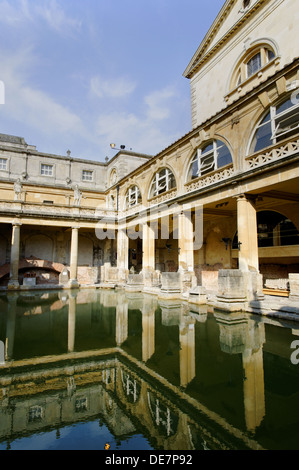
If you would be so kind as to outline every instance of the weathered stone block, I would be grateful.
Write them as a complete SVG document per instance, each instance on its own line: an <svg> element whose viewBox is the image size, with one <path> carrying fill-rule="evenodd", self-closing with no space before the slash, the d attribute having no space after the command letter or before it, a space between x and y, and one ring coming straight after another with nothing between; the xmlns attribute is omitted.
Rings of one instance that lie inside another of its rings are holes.
<svg viewBox="0 0 299 470"><path fill-rule="evenodd" d="M69 272L67 268L66 268L60 273L59 278L59 284L65 285L68 284L70 278L69 277Z"/></svg>
<svg viewBox="0 0 299 470"><path fill-rule="evenodd" d="M181 275L179 272L175 273L172 272L168 273L162 273L162 279L161 292L174 293L180 293L181 291Z"/></svg>
<svg viewBox="0 0 299 470"><path fill-rule="evenodd" d="M299 300L299 273L290 273L289 276L290 297L290 299Z"/></svg>
<svg viewBox="0 0 299 470"><path fill-rule="evenodd" d="M257 272L249 271L233 270L229 269L227 270L220 270L218 280L218 289L217 300L220 304L225 303L232 305L235 304L238 308L243 309L244 303L253 300L263 300L262 287L262 275Z"/></svg>
<svg viewBox="0 0 299 470"><path fill-rule="evenodd" d="M201 286L198 286L190 290L189 295L189 300L191 303L202 304L206 304L207 300L207 296L205 287Z"/></svg>

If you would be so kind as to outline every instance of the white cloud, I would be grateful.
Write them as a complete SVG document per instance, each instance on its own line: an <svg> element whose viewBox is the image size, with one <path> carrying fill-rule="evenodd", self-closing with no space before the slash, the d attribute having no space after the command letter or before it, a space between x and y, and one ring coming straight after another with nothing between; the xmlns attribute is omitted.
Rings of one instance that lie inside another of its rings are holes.
<svg viewBox="0 0 299 470"><path fill-rule="evenodd" d="M64 106L59 103L44 91L37 89L30 85L30 67L36 65L35 58L30 48L24 48L14 55L7 57L2 53L0 59L2 65L1 74L1 80L5 83L6 97L6 104L2 111L3 115L20 123L24 122L28 126L32 126L32 128L40 133L54 136L67 134L72 135L80 135L86 138L88 134L79 116Z"/></svg>
<svg viewBox="0 0 299 470"><path fill-rule="evenodd" d="M57 2L56 0L48 0L50 1L43 2L36 6L36 14L43 18L50 27L51 28L60 33L70 33L73 31L78 31L81 26L81 21L67 16L65 12Z"/></svg>
<svg viewBox="0 0 299 470"><path fill-rule="evenodd" d="M134 91L136 87L136 83L125 77L121 77L110 79L103 79L101 76L91 77L90 84L90 89L91 93L99 98L109 97L110 98L119 98L130 95Z"/></svg>
<svg viewBox="0 0 299 470"><path fill-rule="evenodd" d="M0 22L7 25L20 27L22 23L25 27L29 22L33 23L37 23L43 20L49 28L61 34L70 34L79 30L81 26L81 21L67 15L63 9L56 0L17 0L14 2L10 2L7 0L2 0L0 3Z"/></svg>
<svg viewBox="0 0 299 470"><path fill-rule="evenodd" d="M159 91L155 91L151 93L145 97L145 102L148 108L147 113L148 118L152 120L163 120L169 117L171 112L172 99L176 94L175 90L171 87L167 87Z"/></svg>

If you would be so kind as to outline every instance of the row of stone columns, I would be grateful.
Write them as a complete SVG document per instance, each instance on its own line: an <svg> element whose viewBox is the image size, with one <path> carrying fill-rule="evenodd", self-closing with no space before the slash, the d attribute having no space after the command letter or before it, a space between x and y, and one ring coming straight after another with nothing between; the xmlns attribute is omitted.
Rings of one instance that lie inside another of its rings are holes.
<svg viewBox="0 0 299 470"><path fill-rule="evenodd" d="M255 201L247 195L243 194L237 197L237 224L239 244L239 271L259 271L258 250L257 227ZM178 229L179 251L178 260L179 270L193 272L194 270L194 233L195 233L190 211L184 212L183 210L178 216ZM150 222L145 222L142 227L143 249L143 270L155 270L155 241L156 231L154 227ZM125 228L118 231L117 256L117 265L119 269L128 270L128 260L129 236Z"/></svg>
<svg viewBox="0 0 299 470"><path fill-rule="evenodd" d="M10 266L10 277L8 285L8 289L12 289L11 290L19 288L19 284L18 275L19 271L20 249L20 245L21 223L13 223L12 226L11 251ZM77 278L78 264L78 243L79 227L72 227L71 245L70 268L70 280L69 287L77 287L79 286Z"/></svg>

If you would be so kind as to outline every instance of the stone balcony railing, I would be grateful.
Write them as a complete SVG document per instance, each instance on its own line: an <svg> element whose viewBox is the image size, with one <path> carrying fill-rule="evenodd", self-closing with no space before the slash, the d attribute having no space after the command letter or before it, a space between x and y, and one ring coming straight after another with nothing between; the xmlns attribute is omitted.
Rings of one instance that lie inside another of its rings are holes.
<svg viewBox="0 0 299 470"><path fill-rule="evenodd" d="M20 201L0 200L0 214L10 215L11 214L21 216L34 216L50 218L75 218L98 221L100 219L104 217L108 219L110 218L114 219L116 215L115 211L111 209L106 209L102 207L89 207L69 206L58 204L52 204L28 202Z"/></svg>
<svg viewBox="0 0 299 470"><path fill-rule="evenodd" d="M228 178L234 175L235 171L233 167L233 165L230 165L214 171L209 174L209 175L201 177L186 184L186 190L188 193L193 191L199 189L210 186L211 185L219 182L224 181Z"/></svg>
<svg viewBox="0 0 299 470"><path fill-rule="evenodd" d="M266 151L261 151L250 156L246 158L245 163L245 170L250 170L282 159L287 157L294 156L299 153L299 139L294 140L294 136L292 138L279 143L271 147Z"/></svg>

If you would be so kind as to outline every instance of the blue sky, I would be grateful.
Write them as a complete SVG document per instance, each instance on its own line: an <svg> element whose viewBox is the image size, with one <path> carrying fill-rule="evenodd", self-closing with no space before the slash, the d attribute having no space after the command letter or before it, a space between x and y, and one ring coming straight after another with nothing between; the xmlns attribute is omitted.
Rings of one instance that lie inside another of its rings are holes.
<svg viewBox="0 0 299 470"><path fill-rule="evenodd" d="M73 157L86 158L101 161L114 155L109 144L113 142L135 151L154 155L191 130L190 82L182 75L197 48L222 6L225 0L117 0L0 0L0 80L5 84L5 104L0 104L0 132L24 137L28 144L35 145L39 151L63 155L70 149Z"/></svg>

